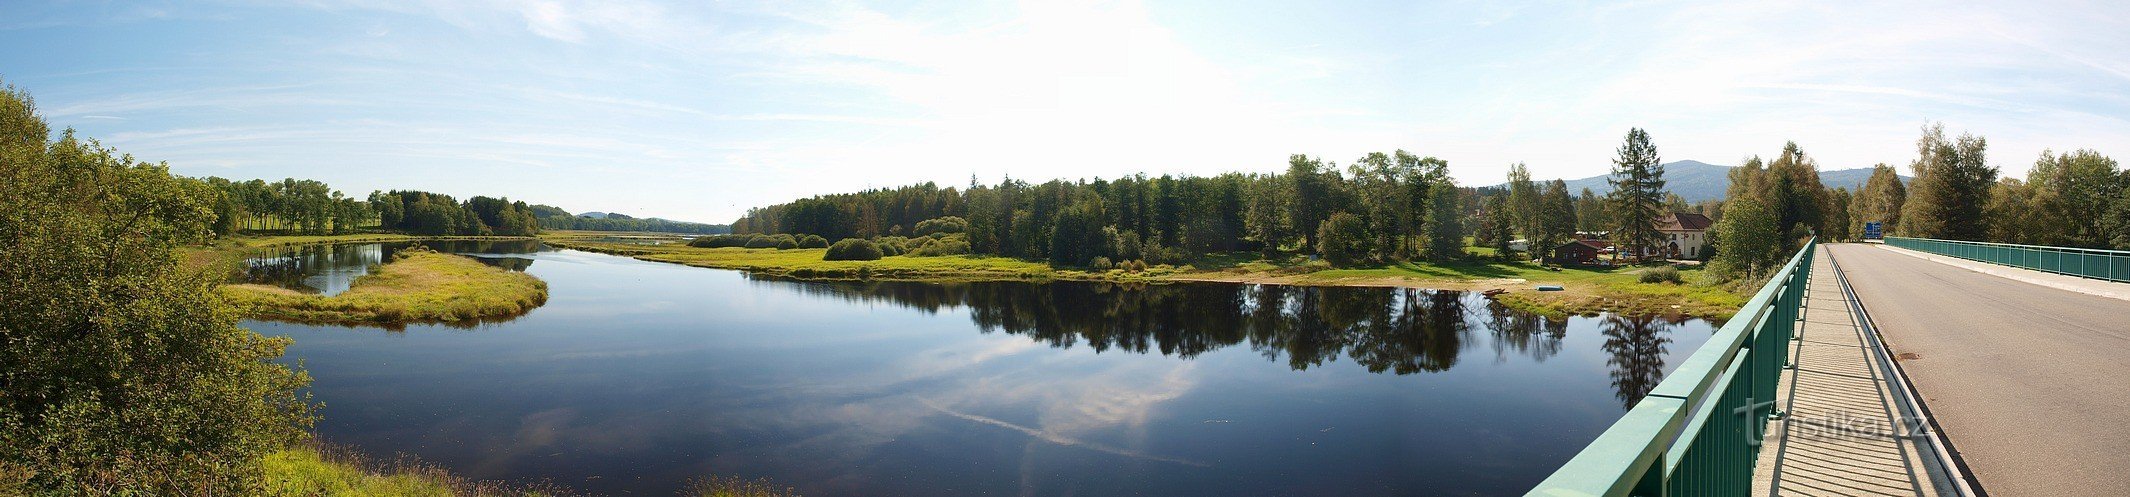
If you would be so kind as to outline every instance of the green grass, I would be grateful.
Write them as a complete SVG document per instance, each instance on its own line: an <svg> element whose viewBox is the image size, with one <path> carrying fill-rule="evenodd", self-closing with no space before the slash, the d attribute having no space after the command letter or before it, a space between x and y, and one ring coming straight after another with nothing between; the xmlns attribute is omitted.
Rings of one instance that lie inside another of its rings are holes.
<svg viewBox="0 0 2130 497"><path fill-rule="evenodd" d="M516 316L544 304L548 293L545 282L527 274L492 267L469 258L420 250L405 250L397 259L354 281L348 291L332 296L306 294L275 286L251 284L223 285L223 291L242 312L252 318L311 323L358 325L401 325L420 322L476 323L482 320Z"/></svg>
<svg viewBox="0 0 2130 497"><path fill-rule="evenodd" d="M278 497L321 496L380 497L519 496L532 497L576 494L568 489L548 484L515 484L491 481L474 481L455 475L443 468L408 457L385 461L370 459L348 448L319 444L302 444L269 455L261 462L265 480L265 495Z"/></svg>
<svg viewBox="0 0 2130 497"><path fill-rule="evenodd" d="M452 496L457 494L444 477L430 472L408 471L381 473L367 471L356 463L330 459L317 448L297 447L270 454L264 461L268 496Z"/></svg>
<svg viewBox="0 0 2130 497"><path fill-rule="evenodd" d="M1058 269L1043 263L996 256L888 257L875 261L823 261L824 249L793 249L697 248L678 243L651 246L606 242L587 234L562 232L542 237L550 245L700 267L743 270L765 275L805 279L855 279L941 281L1034 280L1215 281L1331 286L1401 286L1456 290L1508 290L1497 299L1517 309L1553 315L1584 314L1609 311L1637 314L1680 315L1719 318L1731 316L1747 297L1726 286L1706 283L1700 267L1680 267L1685 284L1637 282L1637 268L1547 268L1532 263L1497 261L1488 248L1468 247L1470 258L1443 263L1398 263L1374 267L1337 269L1301 254L1280 254L1268 259L1254 253L1209 254L1183 267L1157 266L1141 272ZM1534 289L1541 284L1561 284L1565 291L1540 293Z"/></svg>

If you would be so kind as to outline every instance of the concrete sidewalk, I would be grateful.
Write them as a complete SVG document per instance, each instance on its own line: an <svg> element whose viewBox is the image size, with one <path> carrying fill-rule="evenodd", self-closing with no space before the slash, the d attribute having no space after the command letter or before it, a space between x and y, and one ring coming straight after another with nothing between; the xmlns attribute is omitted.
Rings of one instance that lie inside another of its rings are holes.
<svg viewBox="0 0 2130 497"><path fill-rule="evenodd" d="M1813 259L1813 276L1808 286L1803 319L1791 352L1795 368L1786 372L1778 389L1778 407L1788 415L1770 425L1755 472L1754 495L1826 495L1933 496L1941 494L1921 457L1927 452L1895 421L1901 419L1891 389L1874 363L1876 353L1839 286L1829 254L1823 250Z"/></svg>

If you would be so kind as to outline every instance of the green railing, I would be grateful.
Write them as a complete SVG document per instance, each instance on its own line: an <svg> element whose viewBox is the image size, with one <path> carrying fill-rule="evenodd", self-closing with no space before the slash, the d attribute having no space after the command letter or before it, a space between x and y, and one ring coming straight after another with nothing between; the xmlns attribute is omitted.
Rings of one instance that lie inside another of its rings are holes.
<svg viewBox="0 0 2130 497"><path fill-rule="evenodd" d="M1941 255L2041 271L2118 282L2130 282L2130 252L2123 251L1931 239L1887 237L1883 240L1887 245Z"/></svg>
<svg viewBox="0 0 2130 497"><path fill-rule="evenodd" d="M1552 497L1748 495L1767 422L1776 415L1774 399L1780 375L1788 361L1789 343L1797 327L1817 239L1809 240L1723 327L1599 437L1527 495Z"/></svg>

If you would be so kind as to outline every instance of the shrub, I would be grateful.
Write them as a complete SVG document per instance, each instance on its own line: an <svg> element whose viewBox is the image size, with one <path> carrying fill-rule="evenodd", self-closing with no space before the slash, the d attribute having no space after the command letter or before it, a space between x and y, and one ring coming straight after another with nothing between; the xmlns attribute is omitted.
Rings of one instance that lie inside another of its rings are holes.
<svg viewBox="0 0 2130 497"><path fill-rule="evenodd" d="M1639 271L1638 278L1641 283L1672 283L1676 284L1684 282L1678 269L1672 266L1662 266Z"/></svg>
<svg viewBox="0 0 2130 497"><path fill-rule="evenodd" d="M719 235L711 235L699 236L689 241L688 245L692 247L707 248L732 247L744 247L754 235L723 234Z"/></svg>
<svg viewBox="0 0 2130 497"><path fill-rule="evenodd" d="M1318 234L1318 250L1325 260L1335 267L1350 267L1366 261L1370 250L1365 224L1360 218L1348 213L1340 212L1333 215L1320 224Z"/></svg>
<svg viewBox="0 0 2130 497"><path fill-rule="evenodd" d="M1128 271L1133 272L1142 272L1146 270L1146 263L1142 260L1133 260L1128 262Z"/></svg>
<svg viewBox="0 0 2130 497"><path fill-rule="evenodd" d="M844 260L867 261L881 259L883 255L881 248L874 241L856 238L846 238L829 247L823 259L833 261Z"/></svg>
<svg viewBox="0 0 2130 497"><path fill-rule="evenodd" d="M798 248L798 243L797 238L789 234L778 234L771 237L774 247L779 250L786 250Z"/></svg>
<svg viewBox="0 0 2130 497"><path fill-rule="evenodd" d="M969 223L963 218L952 215L923 221L916 224L914 228L914 233L920 236L924 236L939 233L963 233L967 231Z"/></svg>
<svg viewBox="0 0 2130 497"><path fill-rule="evenodd" d="M909 255L921 257L928 257L970 254L970 247L966 239L950 238L936 240L912 251Z"/></svg>
<svg viewBox="0 0 2130 497"><path fill-rule="evenodd" d="M874 239L875 243L879 245L882 251L884 257L899 256L906 254L910 251L910 246L907 238L899 236L883 236Z"/></svg>
<svg viewBox="0 0 2130 497"><path fill-rule="evenodd" d="M825 248L829 246L828 241L823 237L816 235L809 234L798 238L798 248Z"/></svg>
<svg viewBox="0 0 2130 497"><path fill-rule="evenodd" d="M777 246L776 239L768 235L756 234L750 237L748 241L744 244L744 248L774 248Z"/></svg>
<svg viewBox="0 0 2130 497"><path fill-rule="evenodd" d="M1097 271L1107 271L1115 268L1112 262L1108 257L1098 256L1093 258L1089 265L1090 268Z"/></svg>

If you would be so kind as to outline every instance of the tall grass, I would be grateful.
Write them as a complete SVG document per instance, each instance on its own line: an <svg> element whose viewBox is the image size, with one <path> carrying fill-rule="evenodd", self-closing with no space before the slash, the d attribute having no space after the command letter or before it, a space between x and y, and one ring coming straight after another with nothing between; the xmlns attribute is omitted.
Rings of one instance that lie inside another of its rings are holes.
<svg viewBox="0 0 2130 497"><path fill-rule="evenodd" d="M530 275L488 266L469 258L410 248L375 272L357 279L347 291L328 297L266 285L248 284L223 285L223 293L248 316L261 319L330 324L400 324L426 322L474 323L487 319L514 317L546 303L546 283Z"/></svg>

